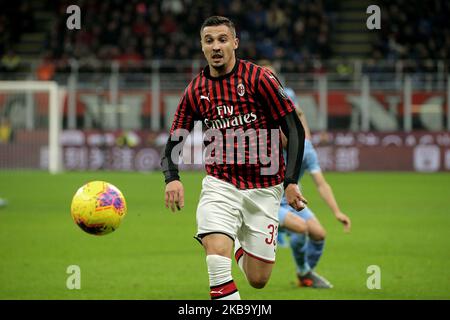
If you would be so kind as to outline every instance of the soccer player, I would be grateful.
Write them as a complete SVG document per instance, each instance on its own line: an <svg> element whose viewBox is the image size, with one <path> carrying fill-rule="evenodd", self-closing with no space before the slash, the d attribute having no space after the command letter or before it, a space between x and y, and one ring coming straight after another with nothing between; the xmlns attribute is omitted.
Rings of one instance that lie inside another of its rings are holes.
<svg viewBox="0 0 450 320"><path fill-rule="evenodd" d="M323 253L326 235L326 231L314 214L308 207L298 212L289 206L283 196L279 212L279 218L280 228L284 228L288 231L291 250L296 264L298 281L300 286L316 288L332 288L331 283L314 271ZM305 171L309 172L321 197L332 211L338 221L342 223L344 227L344 231L349 232L351 227L351 221L349 217L342 212L334 196L332 188L326 180L321 170L318 160L317 154L309 138L311 134L306 130L306 135L304 153L300 178L302 177ZM298 109L299 118L303 113ZM283 231L280 234L282 237Z"/></svg>
<svg viewBox="0 0 450 320"><path fill-rule="evenodd" d="M206 150L213 145L214 151L205 160L206 176L203 180L196 216L197 226L196 237L205 249L211 299L241 299L231 275L231 259L234 245L235 256L250 285L256 288L263 288L269 280L275 258L279 205L284 191L287 201L295 211L305 208L306 201L297 186L304 149L304 129L295 112L295 107L278 80L267 69L236 57L235 52L239 43L233 22L226 17L212 16L204 21L200 29L201 47L208 64L188 85L180 101L170 131L170 137L165 148L161 162L166 184L165 193L165 205L173 211L180 210L184 205L184 193L177 166L181 148L174 149L179 142L177 137L185 137L183 132L192 130L195 120L201 120L206 131L204 137L213 136ZM286 166L283 157L279 134L279 127L288 138ZM243 149L238 143L243 134L247 144ZM267 160L270 153L270 165Z"/></svg>
<svg viewBox="0 0 450 320"><path fill-rule="evenodd" d="M326 234L326 231L314 214L308 207L298 212L290 207L283 196L279 212L280 233L279 231L279 246L283 238L284 231L286 230L290 237L290 245L296 265L298 281L300 286L316 288L332 288L331 283L323 277L317 274L314 270L323 252ZM349 232L351 228L351 219L341 211L335 198L331 187L326 180L321 170L316 152L311 142L311 135L307 121L300 107L296 106L297 108L296 112L305 130L305 144L300 176L301 179L305 171L309 172L321 197L333 212L337 220L342 223L344 227L344 231ZM267 68L275 75L275 69L269 61L263 60L258 63ZM290 88L286 88L286 92L294 103L298 102L294 91ZM286 137L282 134L283 145L287 144Z"/></svg>

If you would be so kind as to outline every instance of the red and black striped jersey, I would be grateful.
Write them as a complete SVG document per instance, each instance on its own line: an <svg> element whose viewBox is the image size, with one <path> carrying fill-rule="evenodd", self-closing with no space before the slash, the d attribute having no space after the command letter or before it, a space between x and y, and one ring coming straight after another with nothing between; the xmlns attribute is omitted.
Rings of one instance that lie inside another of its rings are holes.
<svg viewBox="0 0 450 320"><path fill-rule="evenodd" d="M193 79L187 87L179 103L170 132L171 136L178 129L192 129L196 120L202 121L204 129L211 130L210 135L214 136L212 143L214 147L210 159L205 159L205 167L208 174L232 184L240 189L264 188L283 183L285 166L282 153L279 132L279 122L282 117L295 110L294 104L286 95L282 86L276 77L267 69L247 61L238 59L233 69L230 73L220 77L211 77L208 66ZM245 147L239 143L239 134L244 134ZM274 160L278 163L268 163L268 157ZM276 132L276 141L272 141L272 134ZM222 135L221 139L217 137L218 132ZM271 173L268 167L275 168Z"/></svg>

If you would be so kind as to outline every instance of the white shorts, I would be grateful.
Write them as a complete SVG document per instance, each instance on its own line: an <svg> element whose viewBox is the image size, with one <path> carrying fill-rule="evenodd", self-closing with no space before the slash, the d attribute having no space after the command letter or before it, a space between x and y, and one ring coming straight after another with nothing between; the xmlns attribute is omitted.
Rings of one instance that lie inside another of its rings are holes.
<svg viewBox="0 0 450 320"><path fill-rule="evenodd" d="M275 262L276 242L278 230L278 213L283 192L283 185L281 184L267 188L241 190L229 183L208 175L203 180L201 193L196 215L198 229L196 238L200 239L204 236L211 233L223 233L233 239L237 238L246 253L265 262L271 263Z"/></svg>

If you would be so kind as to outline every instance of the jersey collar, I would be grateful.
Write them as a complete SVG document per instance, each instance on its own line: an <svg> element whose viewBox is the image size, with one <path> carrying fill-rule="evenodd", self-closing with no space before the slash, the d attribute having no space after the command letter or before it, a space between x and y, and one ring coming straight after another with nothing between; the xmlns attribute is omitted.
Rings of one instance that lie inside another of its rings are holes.
<svg viewBox="0 0 450 320"><path fill-rule="evenodd" d="M240 59L236 58L236 61L234 66L232 70L228 73L224 75L217 77L212 77L210 74L210 72L209 65L206 66L203 71L203 75L210 80L216 81L221 80L222 80L229 77L236 72L237 69L240 62Z"/></svg>

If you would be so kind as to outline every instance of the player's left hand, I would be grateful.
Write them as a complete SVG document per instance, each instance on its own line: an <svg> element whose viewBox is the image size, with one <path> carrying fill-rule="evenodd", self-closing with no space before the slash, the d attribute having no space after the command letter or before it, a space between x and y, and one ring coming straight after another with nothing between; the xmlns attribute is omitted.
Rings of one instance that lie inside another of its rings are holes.
<svg viewBox="0 0 450 320"><path fill-rule="evenodd" d="M337 212L335 215L338 221L342 223L344 227L344 232L350 232L351 228L351 221L349 217L343 213L341 212Z"/></svg>
<svg viewBox="0 0 450 320"><path fill-rule="evenodd" d="M287 201L291 207L298 211L302 210L306 207L307 201L302 195L299 189L297 184L290 183L286 188L285 191L285 196Z"/></svg>
<svg viewBox="0 0 450 320"><path fill-rule="evenodd" d="M165 202L166 208L170 208L172 212L176 212L175 207L178 211L181 210L184 206L184 190L183 186L181 182L177 180L170 182L166 185L165 194Z"/></svg>

